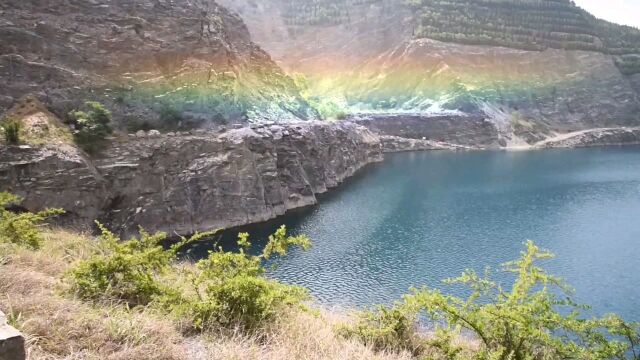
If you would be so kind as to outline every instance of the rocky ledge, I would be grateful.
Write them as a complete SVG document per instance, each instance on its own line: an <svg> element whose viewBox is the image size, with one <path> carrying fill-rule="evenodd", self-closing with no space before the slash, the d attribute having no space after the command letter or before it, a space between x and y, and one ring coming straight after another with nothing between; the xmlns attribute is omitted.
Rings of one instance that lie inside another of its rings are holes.
<svg viewBox="0 0 640 360"><path fill-rule="evenodd" d="M46 146L0 147L0 188L24 197L24 208L34 211L46 207L59 207L67 210L66 221L86 226L98 218L123 235L132 234L139 225L151 231L173 231L185 233L211 229L226 228L268 220L283 214L288 210L317 203L316 195L334 187L365 165L383 159L380 138L363 127L350 123L325 124L317 121L283 126L264 125L218 132L197 131L186 133L161 135L157 133L116 138L99 158L89 159L74 147Z"/></svg>
<svg viewBox="0 0 640 360"><path fill-rule="evenodd" d="M532 146L535 148L570 148L583 147L604 146L627 145L636 145L640 144L640 127L622 127L620 128L605 128L585 130L556 136L540 142Z"/></svg>
<svg viewBox="0 0 640 360"><path fill-rule="evenodd" d="M478 147L460 145L424 139L414 139L395 136L384 135L380 135L380 139L383 150L383 152L388 153L414 151L441 150L468 150L481 149Z"/></svg>

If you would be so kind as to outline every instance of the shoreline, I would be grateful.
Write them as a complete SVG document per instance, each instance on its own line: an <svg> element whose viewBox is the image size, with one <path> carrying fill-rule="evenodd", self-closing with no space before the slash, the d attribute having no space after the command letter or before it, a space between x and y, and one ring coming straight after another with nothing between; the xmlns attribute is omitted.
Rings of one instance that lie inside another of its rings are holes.
<svg viewBox="0 0 640 360"><path fill-rule="evenodd" d="M362 126L348 121L334 123L312 122L255 125L223 131L193 131L188 133L131 135L115 139L102 156L89 159L81 152L68 145L63 147L54 145L5 147L0 152L0 185L25 199L25 208L33 212L46 207L63 208L70 212L61 224L66 227L91 229L96 218L122 235L133 235L139 225L151 231L186 234L213 229L231 229L264 223L317 204L319 199L343 187L344 182L362 173L362 169L383 161L387 153L426 151L536 151L545 149L640 145L640 128L600 128L558 135L529 146L500 148L460 145L424 139L414 139L378 134Z"/></svg>

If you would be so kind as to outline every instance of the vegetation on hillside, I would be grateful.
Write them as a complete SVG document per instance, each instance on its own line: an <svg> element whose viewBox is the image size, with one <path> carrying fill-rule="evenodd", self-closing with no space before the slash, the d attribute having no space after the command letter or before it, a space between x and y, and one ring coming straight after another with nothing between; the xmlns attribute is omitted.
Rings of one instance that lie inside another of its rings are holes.
<svg viewBox="0 0 640 360"><path fill-rule="evenodd" d="M271 236L262 254L258 256L251 256L246 252L251 246L246 233L239 234L240 253L230 253L219 248L190 268L183 270L178 279L167 279L178 274L170 274L171 267L177 264L177 251L187 244L211 237L215 233L198 233L175 244L166 250L161 244L167 240L167 233L150 234L141 229L140 238L123 241L99 224L101 231L98 246L102 250L88 259L80 262L70 272L69 277L71 288L78 297L87 301L107 303L112 302L122 302L132 307L153 305L179 318L189 320L191 329L200 330L223 327L230 328L239 327L246 331L257 329L287 307L298 306L306 297L306 291L299 287L282 284L264 277L265 270L261 261L275 255L285 255L290 247L297 246L307 248L311 244L305 236L292 237L287 235L284 226Z"/></svg>
<svg viewBox="0 0 640 360"><path fill-rule="evenodd" d="M505 264L505 271L515 274L516 278L510 289L506 289L489 278L489 269L483 276L469 269L459 277L447 280L448 284L462 284L469 288L470 294L466 299L444 294L437 290L426 288L414 289L392 307L381 306L371 311L362 312L359 323L343 330L347 335L355 336L376 348L406 349L414 353L421 353L428 349L438 358L453 359L610 359L640 359L640 323L628 324L616 315L587 319L580 312L588 307L577 305L570 297L570 290L560 279L549 274L537 265L538 261L553 258L552 254L539 248L529 241L519 259ZM422 314L434 326L432 339L420 338L415 331L416 318ZM453 340L468 333L479 342L479 347L471 355Z"/></svg>
<svg viewBox="0 0 640 360"><path fill-rule="evenodd" d="M20 141L20 137L21 123L14 119L10 118L4 120L0 125L3 131L6 144L11 145L17 145Z"/></svg>
<svg viewBox="0 0 640 360"><path fill-rule="evenodd" d="M359 5L365 5L382 2L380 0L286 0L284 3L283 17L288 25L307 25L324 26L337 25L351 22L354 15L351 14L352 8Z"/></svg>
<svg viewBox="0 0 640 360"><path fill-rule="evenodd" d="M69 113L69 117L76 129L74 135L76 143L82 148L89 153L96 153L102 148L104 139L113 132L110 125L112 118L111 112L98 102L89 101L85 103L84 108L80 110L75 110Z"/></svg>
<svg viewBox="0 0 640 360"><path fill-rule="evenodd" d="M476 45L502 46L528 50L540 51L549 48L595 51L614 55L616 63L625 74L640 73L640 30L632 27L615 24L599 19L577 6L570 0L397 0L395 4L379 0L289 0L284 3L283 17L289 26L309 25L314 26L329 26L350 23L355 20L354 7L360 5L377 4L381 6L411 6L417 20L417 26L414 30L414 36L418 38L430 38L442 41Z"/></svg>
<svg viewBox="0 0 640 360"><path fill-rule="evenodd" d="M142 232L140 238L123 241L100 225L102 234L97 242L87 237L43 228L39 225L44 218L36 214L22 213L30 219L16 228L14 216L3 207L18 200L11 195L1 192L3 212L0 217L0 291L7 296L0 298L0 305L12 324L27 335L31 359L81 358L86 359L184 359L195 358L290 359L307 358L330 359L565 359L639 359L640 325L627 323L613 315L595 319L582 319L578 307L568 298L556 297L555 286L565 289L561 281L537 266L537 261L552 256L529 242L519 260L506 264L506 270L517 275L511 290L505 290L485 276L470 271L448 282L469 285L472 294L465 300L425 288L413 290L392 308L383 306L363 313L354 321L302 308L307 291L266 278L262 260L285 254L291 246L309 247L309 240L305 236L287 237L284 227L271 236L260 255L249 255L250 241L247 233L238 235L239 252L228 252L219 248L195 264L176 260L176 253L181 246L204 238L212 234L197 234L168 248L160 245L167 235ZM422 332L416 321L426 315L435 331ZM39 249L20 239L31 238L37 234Z"/></svg>
<svg viewBox="0 0 640 360"><path fill-rule="evenodd" d="M419 15L419 24L414 32L416 37L425 37L443 41L470 44L501 46L530 50L544 50L549 48L596 51L615 55L617 64L623 72L629 74L640 72L640 29L614 24L598 19L568 0L410 0L409 2Z"/></svg>
<svg viewBox="0 0 640 360"><path fill-rule="evenodd" d="M72 142L72 138L71 131L52 113L35 96L25 96L17 101L12 107L0 117L0 132L5 144L12 145L38 145L55 143L60 144L67 144Z"/></svg>
<svg viewBox="0 0 640 360"><path fill-rule="evenodd" d="M13 194L4 192L0 192L0 243L9 243L33 249L37 249L41 246L42 240L41 234L39 228L48 218L65 213L60 209L48 209L37 213L25 212L13 212L7 209L12 206L20 203L21 199Z"/></svg>

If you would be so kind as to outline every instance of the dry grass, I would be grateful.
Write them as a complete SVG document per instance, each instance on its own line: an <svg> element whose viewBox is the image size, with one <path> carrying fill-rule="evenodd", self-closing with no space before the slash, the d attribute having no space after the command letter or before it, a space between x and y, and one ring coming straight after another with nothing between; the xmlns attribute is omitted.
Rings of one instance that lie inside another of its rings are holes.
<svg viewBox="0 0 640 360"><path fill-rule="evenodd" d="M413 359L409 354L387 354L377 353L357 341L345 339L336 335L334 329L346 318L324 311L319 315L315 315L305 312L292 312L281 319L269 329L265 330L264 339L250 338L241 335L211 336L201 343L206 345L189 354L191 358L196 359L236 360L253 359L279 360L284 359L319 359L340 360L344 359L363 360L367 359L388 360Z"/></svg>
<svg viewBox="0 0 640 360"><path fill-rule="evenodd" d="M178 345L183 339L171 323L148 310L132 311L117 305L95 307L64 296L64 285L59 280L72 262L87 256L91 253L92 242L83 237L73 235L60 231L46 233L43 249L36 251L4 247L5 261L0 272L0 308L7 313L15 326L27 336L29 359L185 359L183 349Z"/></svg>
<svg viewBox="0 0 640 360"><path fill-rule="evenodd" d="M66 271L74 262L87 257L92 253L94 245L89 237L58 230L46 232L42 250L33 251L0 244L0 309L9 315L10 322L27 336L29 359L134 359L138 360L151 359L262 359L267 360L300 359L411 359L410 354L379 354L355 340L343 339L333 331L337 325L348 320L334 312L323 311L316 315L294 310L263 331L261 337L251 337L227 331L194 336L182 333L180 321L148 309L130 310L118 304L96 306L84 303L69 296L61 279Z"/></svg>

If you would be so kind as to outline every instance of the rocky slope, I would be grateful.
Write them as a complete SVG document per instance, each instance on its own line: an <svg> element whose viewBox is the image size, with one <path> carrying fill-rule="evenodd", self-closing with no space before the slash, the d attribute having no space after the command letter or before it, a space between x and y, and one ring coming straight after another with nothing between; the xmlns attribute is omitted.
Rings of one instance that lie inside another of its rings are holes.
<svg viewBox="0 0 640 360"><path fill-rule="evenodd" d="M61 117L87 99L95 99L107 104L115 113L115 119L127 126L178 126L181 122L204 126L220 123L266 120L287 121L314 118L316 114L300 96L295 85L270 58L268 54L251 41L248 30L240 18L211 0L140 0L134 1L112 0L4 0L0 4L0 114L25 94L35 94Z"/></svg>
<svg viewBox="0 0 640 360"><path fill-rule="evenodd" d="M425 117L448 115L482 117L494 124L503 145L512 146L531 145L559 133L566 133L594 128L640 125L640 78L621 69L617 56L608 55L606 51L579 51L541 47L535 51L509 47L461 44L454 35L448 43L422 37L426 24L421 12L434 10L423 0L424 9L412 12L399 0L325 0L311 1L265 0L258 3L248 0L220 0L244 17L257 42L273 55L275 60L290 72L301 72L310 79L310 95L328 99L352 113L375 114L378 118L390 114L419 114ZM498 17L522 10L518 6L505 5L501 2L485 2L502 8L502 12L479 13ZM587 26L594 19L567 1L561 5L575 10L572 16L584 16ZM598 26L607 28L607 36L625 30L615 25L598 22ZM550 11L548 15L560 19L556 25L563 29L563 15ZM460 127L451 127L449 136L454 136ZM513 36L506 31L487 34ZM469 24L461 24L462 31L473 27ZM455 10L464 13L464 4ZM566 35L553 32L553 38ZM543 6L536 2L525 6ZM464 23L464 17L452 19ZM443 7L452 8L445 3L438 2Z"/></svg>
<svg viewBox="0 0 640 360"><path fill-rule="evenodd" d="M191 133L139 135L116 139L100 158L88 160L75 148L58 144L38 146L0 146L0 188L24 197L24 208L35 210L45 207L60 207L68 210L67 221L88 226L95 219L102 220L115 230L128 234L136 230L139 225L151 230L175 231L185 233L208 229L225 228L263 221L284 214L287 210L316 203L315 195L335 186L366 164L383 159L380 139L368 130L352 123L329 124L316 122L286 125L264 125L218 133L201 130Z"/></svg>
<svg viewBox="0 0 640 360"><path fill-rule="evenodd" d="M640 124L640 101L629 79L620 73L610 56L595 52L550 49L542 52L454 44L425 39L406 42L361 68L346 92L358 102L379 102L392 97L395 107L430 112L434 107L462 114L481 116L494 123L501 135L509 144L534 143L556 132L562 133L600 127L631 126Z"/></svg>

